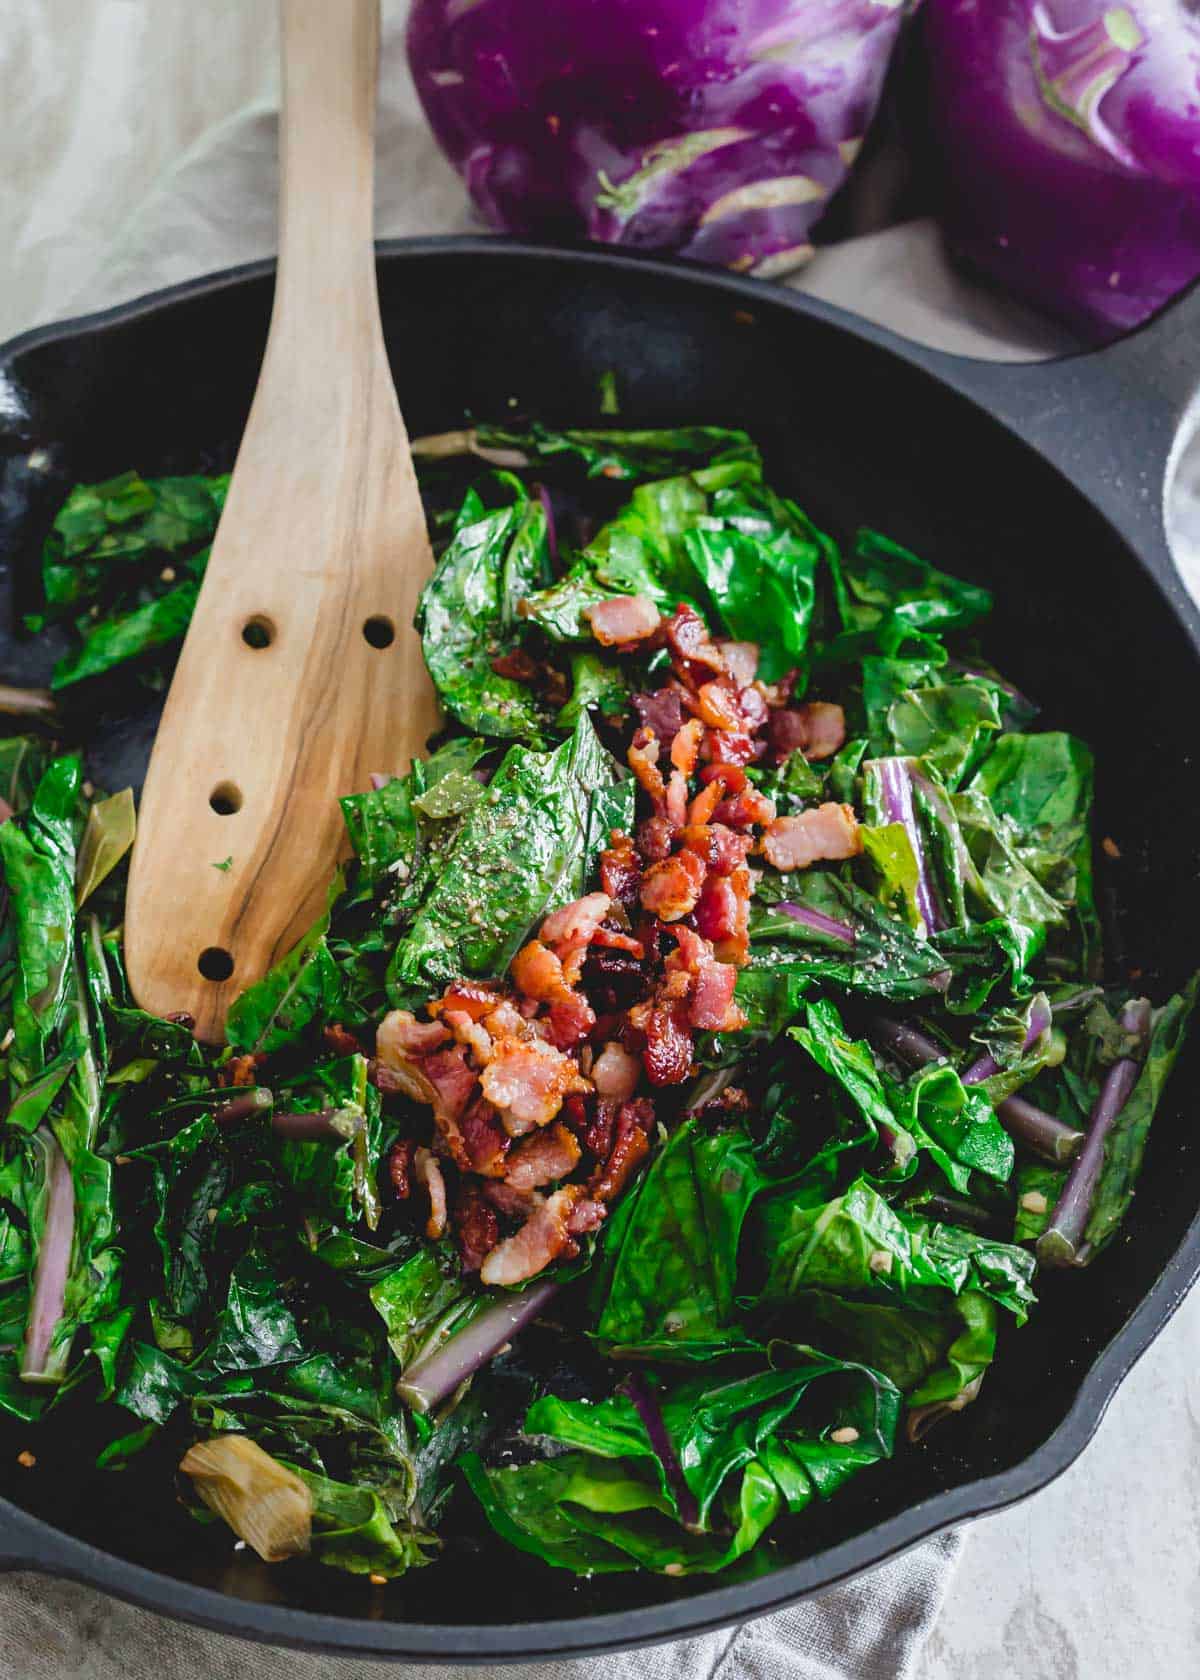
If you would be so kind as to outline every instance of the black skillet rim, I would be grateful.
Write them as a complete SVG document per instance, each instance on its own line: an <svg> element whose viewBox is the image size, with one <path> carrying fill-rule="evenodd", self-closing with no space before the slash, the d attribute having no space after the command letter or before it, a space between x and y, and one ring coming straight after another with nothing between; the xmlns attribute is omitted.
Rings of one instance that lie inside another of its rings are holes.
<svg viewBox="0 0 1200 1680"><path fill-rule="evenodd" d="M240 1598L158 1574L64 1533L0 1498L0 1568L30 1568L77 1580L151 1610L243 1638L357 1656L480 1664L593 1654L697 1635L769 1613L873 1568L952 1526L1006 1507L1044 1488L1071 1465L1092 1438L1125 1375L1173 1315L1200 1273L1200 1210L1169 1261L1122 1329L1090 1364L1069 1413L1050 1437L1024 1460L1002 1472L946 1490L853 1538L756 1580L641 1609L550 1621L477 1626L383 1621L327 1616ZM754 304L791 308L827 322L916 364L944 373L944 358L837 307L763 282L686 263L590 246L546 246L488 236L447 236L377 242L378 258L507 256L625 272L635 270ZM97 331L272 272L275 260L269 257L165 288L93 314L36 327L0 346L0 372L18 356L42 345ZM1147 582L1167 595L1169 608L1199 650L1200 622L1151 565L1142 565Z"/></svg>

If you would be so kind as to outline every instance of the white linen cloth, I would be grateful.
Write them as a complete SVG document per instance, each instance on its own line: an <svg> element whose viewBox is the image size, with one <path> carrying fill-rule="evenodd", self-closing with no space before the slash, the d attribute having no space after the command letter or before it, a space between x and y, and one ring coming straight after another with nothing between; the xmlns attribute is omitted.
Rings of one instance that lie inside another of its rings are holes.
<svg viewBox="0 0 1200 1680"><path fill-rule="evenodd" d="M0 85L4 90L0 177L0 341L35 324L89 311L212 270L273 253L275 242L277 87L275 0L8 0L0 17ZM816 1680L906 1680L934 1621L964 1541L948 1533L860 1579L738 1629L597 1660L544 1665L549 1680ZM0 1580L0 1680L250 1680L348 1680L366 1664L256 1646L158 1618L79 1586L19 1573ZM1052 354L1067 343L1054 329L965 282L947 267L931 225L916 223L882 230L823 251L794 283L923 341L963 354L1021 360ZM421 118L403 61L404 0L384 0L384 42L378 127L377 233L382 237L461 231L477 227L457 177L440 156Z"/></svg>

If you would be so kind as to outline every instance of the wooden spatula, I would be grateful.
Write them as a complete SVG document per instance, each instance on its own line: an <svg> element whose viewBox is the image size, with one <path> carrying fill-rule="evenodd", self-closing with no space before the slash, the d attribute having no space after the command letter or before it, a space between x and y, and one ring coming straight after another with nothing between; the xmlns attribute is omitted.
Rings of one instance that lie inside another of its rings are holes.
<svg viewBox="0 0 1200 1680"><path fill-rule="evenodd" d="M159 1015L187 1011L204 1041L219 1042L232 999L280 958L319 914L344 841L338 796L367 787L371 772L401 772L436 725L437 709L411 618L432 560L406 434L389 370L379 318L373 247L373 132L379 32L378 0L282 0L283 103L279 262L272 318L260 378L197 606L170 690L145 783L128 891L125 943L130 984L141 1007Z"/></svg>

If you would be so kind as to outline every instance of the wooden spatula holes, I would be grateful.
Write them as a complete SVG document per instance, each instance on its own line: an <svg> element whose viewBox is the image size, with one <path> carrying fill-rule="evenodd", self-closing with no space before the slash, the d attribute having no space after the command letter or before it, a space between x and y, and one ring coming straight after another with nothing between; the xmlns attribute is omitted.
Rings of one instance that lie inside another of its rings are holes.
<svg viewBox="0 0 1200 1680"><path fill-rule="evenodd" d="M219 947L210 947L202 951L198 959L197 967L201 975L206 979L213 982L224 982L232 976L234 969L234 960L229 951Z"/></svg>
<svg viewBox="0 0 1200 1680"><path fill-rule="evenodd" d="M263 615L259 614L250 618L243 627L241 634L243 642L254 651L268 648L274 640L276 634L275 627L271 620Z"/></svg>
<svg viewBox="0 0 1200 1680"><path fill-rule="evenodd" d="M215 813L224 816L235 814L241 807L243 800L242 792L233 782L223 781L214 788L209 797L210 806Z"/></svg>
<svg viewBox="0 0 1200 1680"><path fill-rule="evenodd" d="M382 615L373 615L366 620L363 626L363 635L368 644L380 650L387 647L395 640L395 627L391 619Z"/></svg>

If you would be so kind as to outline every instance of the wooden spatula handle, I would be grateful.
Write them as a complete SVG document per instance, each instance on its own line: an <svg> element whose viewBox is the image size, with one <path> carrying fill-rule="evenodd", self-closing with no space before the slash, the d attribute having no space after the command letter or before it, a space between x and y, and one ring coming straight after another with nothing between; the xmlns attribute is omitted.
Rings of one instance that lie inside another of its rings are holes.
<svg viewBox="0 0 1200 1680"><path fill-rule="evenodd" d="M263 367L203 586L160 725L142 801L127 904L126 947L131 986L142 1006L156 1013L189 1012L203 1038L219 1041L232 999L283 955L318 915L344 840L338 796L367 787L371 771L402 771L437 723L436 708L411 620L431 560L423 516L379 325L372 238L374 102L378 52L378 0L282 0L284 89L280 253L275 302Z"/></svg>

